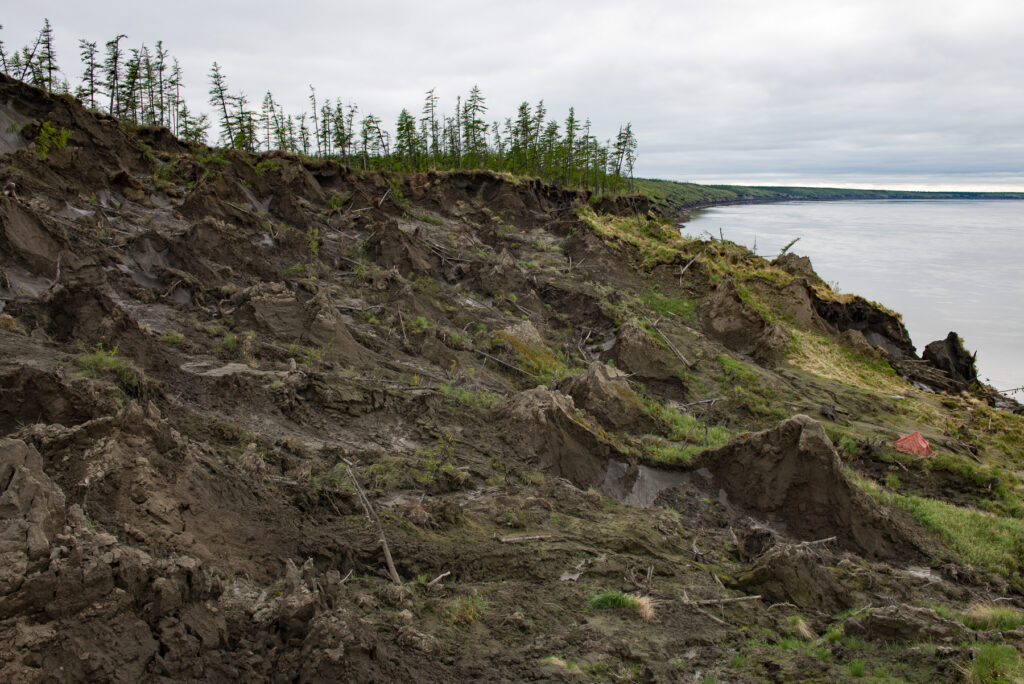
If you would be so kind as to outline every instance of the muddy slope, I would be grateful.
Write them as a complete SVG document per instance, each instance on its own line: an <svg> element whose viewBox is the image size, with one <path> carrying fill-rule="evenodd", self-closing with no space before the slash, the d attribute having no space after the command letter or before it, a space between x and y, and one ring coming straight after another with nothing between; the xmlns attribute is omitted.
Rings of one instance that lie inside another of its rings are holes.
<svg viewBox="0 0 1024 684"><path fill-rule="evenodd" d="M161 129L130 130L77 104L0 77L0 114L12 123L0 155L0 184L14 183L15 195L0 199L0 675L4 681L504 681L600 679L646 681L839 679L851 659L865 658L914 682L942 678L972 653L923 651L896 659L884 647L828 645L830 658L779 648L801 623L816 638L845 624L847 607L965 603L995 596L1018 602L1020 585L968 567L930 532L863 493L854 471L891 466L865 437L862 457L839 456L828 435L886 434L905 425L892 394L812 374L791 363L791 332L815 331L830 349L845 349L821 321L846 325L778 275L755 287L742 268L769 269L723 243L692 243L667 256L661 250L679 239L638 197L593 199L583 192L478 171L403 175L358 172L335 162L187 147ZM857 626L865 634L953 634L928 613L864 611ZM33 144L43 122L71 131L67 146L41 156ZM993 496L993 486L945 473L960 503ZM644 597L655 609L604 608L594 597L609 590ZM949 444L966 446L981 422L972 418ZM799 319L768 311L762 301L782 301ZM933 487L934 479L905 477L906 486ZM956 644L978 637L965 627Z"/></svg>

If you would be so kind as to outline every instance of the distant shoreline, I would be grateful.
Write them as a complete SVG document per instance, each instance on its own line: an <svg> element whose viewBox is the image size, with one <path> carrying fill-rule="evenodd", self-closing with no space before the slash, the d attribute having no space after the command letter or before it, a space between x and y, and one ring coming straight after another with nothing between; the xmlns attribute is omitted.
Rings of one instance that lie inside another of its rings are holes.
<svg viewBox="0 0 1024 684"><path fill-rule="evenodd" d="M750 204L764 204L795 201L820 202L831 201L878 200L1024 200L1024 192L918 191L913 191L785 186L705 185L653 179L636 179L636 183L640 192L650 197L652 207L665 214L675 216L685 223L692 211L718 206Z"/></svg>

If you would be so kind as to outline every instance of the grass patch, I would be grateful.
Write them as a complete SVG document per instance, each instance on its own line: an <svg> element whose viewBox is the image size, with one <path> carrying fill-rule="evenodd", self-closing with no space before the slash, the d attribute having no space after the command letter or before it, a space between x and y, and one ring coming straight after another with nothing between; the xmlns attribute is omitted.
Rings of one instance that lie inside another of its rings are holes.
<svg viewBox="0 0 1024 684"><path fill-rule="evenodd" d="M625 609L637 612L645 620L653 619L654 611L653 603L650 597L627 594L620 591L613 590L600 593L590 598L587 603L587 609L594 610Z"/></svg>
<svg viewBox="0 0 1024 684"><path fill-rule="evenodd" d="M572 374L572 370L563 362L561 358L544 345L531 342L502 331L494 332L494 339L500 343L504 343L514 351L518 367L536 376L542 382L547 383L553 380L560 380Z"/></svg>
<svg viewBox="0 0 1024 684"><path fill-rule="evenodd" d="M680 296L671 296L652 291L648 291L641 294L641 300L645 306L655 312L662 314L673 314L688 322L695 321L695 312L698 300Z"/></svg>
<svg viewBox="0 0 1024 684"><path fill-rule="evenodd" d="M961 561L987 571L997 572L1024 585L1024 520L1003 517L919 496L905 496L888 491L868 479L852 474L851 478L882 503L899 507L910 513L915 519L945 542Z"/></svg>
<svg viewBox="0 0 1024 684"><path fill-rule="evenodd" d="M960 668L966 682L972 684L992 684L1002 682L1010 683L1024 681L1024 662L1014 645L987 643L979 645L975 652L971 663Z"/></svg>
<svg viewBox="0 0 1024 684"><path fill-rule="evenodd" d="M848 671L851 677L856 678L863 678L866 674L866 663L861 659L853 659L848 666Z"/></svg>
<svg viewBox="0 0 1024 684"><path fill-rule="evenodd" d="M492 409L502 402L502 397L496 393L484 391L473 391L461 386L454 386L447 384L442 384L439 391L444 395L460 403L485 411Z"/></svg>
<svg viewBox="0 0 1024 684"><path fill-rule="evenodd" d="M1008 606L1004 606L993 603L976 603L960 614L955 617L966 626L978 630L992 630L1007 631L1016 629L1024 625L1024 612Z"/></svg>
<svg viewBox="0 0 1024 684"><path fill-rule="evenodd" d="M716 358L722 369L722 373L716 379L723 391L726 405L737 411L745 411L755 418L770 424L789 417L787 412L775 402L775 393L772 388L763 386L758 377L747 365L724 354L719 354Z"/></svg>
<svg viewBox="0 0 1024 684"><path fill-rule="evenodd" d="M93 351L77 358L76 362L82 374L91 377L107 376L113 379L124 389L133 393L137 393L141 385L141 373L127 360L118 355L118 346L106 351L102 344L98 344Z"/></svg>
<svg viewBox="0 0 1024 684"><path fill-rule="evenodd" d="M468 625L473 623L481 617L486 607L486 600L481 596L471 596L465 597L461 596L449 601L446 612L447 616L453 625Z"/></svg>
<svg viewBox="0 0 1024 684"><path fill-rule="evenodd" d="M642 268L649 269L661 263L670 263L682 255L690 242L682 237L671 219L663 218L654 218L653 215L624 217L609 215L598 215L591 207L582 207L576 210L579 218L585 222L603 239L609 242L616 242L635 248Z"/></svg>
<svg viewBox="0 0 1024 684"><path fill-rule="evenodd" d="M881 356L856 353L836 343L822 335L793 329L794 343L790 346L789 361L804 370L821 377L837 380L853 387L892 394L906 394L910 387L909 383L898 376L892 368Z"/></svg>
<svg viewBox="0 0 1024 684"><path fill-rule="evenodd" d="M167 330L160 338L161 342L170 346L177 346L185 342L185 338L183 334L175 330Z"/></svg>

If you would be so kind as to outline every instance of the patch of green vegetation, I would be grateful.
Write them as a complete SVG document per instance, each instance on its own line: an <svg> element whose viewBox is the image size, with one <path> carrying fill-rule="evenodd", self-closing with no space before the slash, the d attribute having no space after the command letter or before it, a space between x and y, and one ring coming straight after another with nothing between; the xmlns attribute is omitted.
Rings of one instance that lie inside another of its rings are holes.
<svg viewBox="0 0 1024 684"><path fill-rule="evenodd" d="M301 263L295 263L283 270L283 274L287 277L303 277L306 273L306 266Z"/></svg>
<svg viewBox="0 0 1024 684"><path fill-rule="evenodd" d="M560 354L553 353L547 346L528 341L504 331L498 331L493 334L492 341L507 345L515 354L518 367L537 377L540 381L545 383L555 380L560 380L572 375L573 371L564 362Z"/></svg>
<svg viewBox="0 0 1024 684"><path fill-rule="evenodd" d="M577 216L588 225L605 241L627 245L635 250L640 268L649 269L661 263L670 263L682 257L690 241L684 239L671 219L653 214L624 217L609 215L599 215L589 206L577 207Z"/></svg>
<svg viewBox="0 0 1024 684"><path fill-rule="evenodd" d="M258 177L262 177L269 171L275 171L281 169L281 164L279 160L273 159L264 159L254 165L254 171Z"/></svg>
<svg viewBox="0 0 1024 684"><path fill-rule="evenodd" d="M1024 661L1015 647L1007 644L985 643L978 645L974 652L972 662L962 668L965 681L971 684L989 684L1017 682L1024 680Z"/></svg>
<svg viewBox="0 0 1024 684"><path fill-rule="evenodd" d="M749 369L747 365L724 354L720 354L715 357L723 371L716 379L724 391L724 400L731 409L745 411L752 417L764 423L774 423L788 417L788 413L777 403L775 393L770 387L763 386L755 373Z"/></svg>
<svg viewBox="0 0 1024 684"><path fill-rule="evenodd" d="M207 178L212 177L218 180L222 180L225 167L230 166L231 162L223 156L223 151L212 151L208 154L200 154L196 156L196 160L200 165L202 172L202 178Z"/></svg>
<svg viewBox="0 0 1024 684"><path fill-rule="evenodd" d="M625 608L638 611L640 610L640 598L636 596L613 590L613 591L602 592L591 597L587 602L587 608L594 610L606 610L618 608Z"/></svg>
<svg viewBox="0 0 1024 684"><path fill-rule="evenodd" d="M487 604L486 600L481 596L478 595L474 596L460 596L453 599L447 604L446 614L451 623L456 626L463 625L468 625L473 623L482 616Z"/></svg>
<svg viewBox="0 0 1024 684"><path fill-rule="evenodd" d="M320 235L318 227L308 226L305 234L306 244L309 250L314 257L319 256L320 244Z"/></svg>
<svg viewBox="0 0 1024 684"><path fill-rule="evenodd" d="M850 477L880 502L904 509L926 528L943 540L962 561L987 571L997 572L1024 587L1024 520L1003 517L919 496L905 496L888 491L868 479L851 472Z"/></svg>
<svg viewBox="0 0 1024 684"><path fill-rule="evenodd" d="M439 218L429 214L423 213L417 213L413 215L419 220L429 224L437 226L443 224L443 221Z"/></svg>
<svg viewBox="0 0 1024 684"><path fill-rule="evenodd" d="M332 194L327 201L327 207L330 212L334 212L341 208L341 207L348 199L347 195Z"/></svg>
<svg viewBox="0 0 1024 684"><path fill-rule="evenodd" d="M227 332L221 342L216 352L222 355L234 357L239 355L241 350L237 335L233 332Z"/></svg>
<svg viewBox="0 0 1024 684"><path fill-rule="evenodd" d="M82 374L90 377L107 376L111 377L125 390L131 393L138 392L142 383L141 373L134 368L131 363L118 355L118 345L106 351L102 344L97 344L93 351L77 358L76 363L79 367Z"/></svg>
<svg viewBox="0 0 1024 684"><path fill-rule="evenodd" d="M411 207L411 202L404 194L402 190L400 181L396 178L393 178L389 181L392 198L396 206L405 209Z"/></svg>
<svg viewBox="0 0 1024 684"><path fill-rule="evenodd" d="M417 317L409 320L406 324L410 332L419 333L434 329L436 328L425 316L417 316Z"/></svg>
<svg viewBox="0 0 1024 684"><path fill-rule="evenodd" d="M866 663L861 659L853 659L848 665L848 672L852 678L863 678L867 673Z"/></svg>
<svg viewBox="0 0 1024 684"><path fill-rule="evenodd" d="M692 322L695 318L697 300L688 297L667 295L654 291L647 291L641 294L641 300L645 306L651 310L660 314L673 314L688 322Z"/></svg>
<svg viewBox="0 0 1024 684"><path fill-rule="evenodd" d="M954 616L958 620L971 629L980 630L990 630L1009 631L1024 626L1024 612L1009 606L992 603L979 603L971 606L965 611Z"/></svg>
<svg viewBox="0 0 1024 684"><path fill-rule="evenodd" d="M705 450L723 446L733 437L728 429L721 426L710 425L689 414L682 412L670 405L648 398L642 402L643 409L654 418L665 423L668 428L668 439L655 435L641 435L638 441L639 449L636 455L650 461L669 464L686 465L691 464L693 456Z"/></svg>
<svg viewBox="0 0 1024 684"><path fill-rule="evenodd" d="M154 159L151 169L154 183L159 188L165 190L173 188L176 175L177 158L162 164Z"/></svg>
<svg viewBox="0 0 1024 684"><path fill-rule="evenodd" d="M167 330L160 338L161 342L170 346L177 346L185 342L185 338L183 334L175 330Z"/></svg>
<svg viewBox="0 0 1024 684"><path fill-rule="evenodd" d="M884 358L876 353L860 354L836 343L823 335L797 330L791 330L794 340L789 349L788 360L795 365L820 377L837 380L851 386L872 391L903 395L908 393L910 386L906 380L900 378Z"/></svg>
<svg viewBox="0 0 1024 684"><path fill-rule="evenodd" d="M45 158L51 150L61 150L65 148L69 139L71 134L71 130L60 127L55 127L48 121L44 121L41 126L35 142L35 149L39 156Z"/></svg>
<svg viewBox="0 0 1024 684"><path fill-rule="evenodd" d="M488 411L492 409L502 402L502 397L496 393L484 391L474 391L461 386L455 386L448 384L442 384L439 391L444 395L458 402L483 411Z"/></svg>

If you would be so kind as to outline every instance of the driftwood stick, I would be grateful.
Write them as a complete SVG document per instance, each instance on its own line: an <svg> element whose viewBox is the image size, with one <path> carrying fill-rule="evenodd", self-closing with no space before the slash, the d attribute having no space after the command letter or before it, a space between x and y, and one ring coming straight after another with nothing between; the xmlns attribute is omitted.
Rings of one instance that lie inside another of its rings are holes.
<svg viewBox="0 0 1024 684"><path fill-rule="evenodd" d="M691 601L691 604L696 605L713 605L735 603L762 599L762 595L754 595L752 596L746 596L729 598L713 599L708 599L695 601Z"/></svg>
<svg viewBox="0 0 1024 684"><path fill-rule="evenodd" d="M680 359L686 367L691 369L692 365L667 337L655 324L649 321L648 322L651 326L661 337L678 358Z"/></svg>
<svg viewBox="0 0 1024 684"><path fill-rule="evenodd" d="M696 611L715 622L721 625L728 627L729 625L723 620L709 613L700 607L699 607L698 603L691 600L684 588L682 601L684 605L692 608Z"/></svg>
<svg viewBox="0 0 1024 684"><path fill-rule="evenodd" d="M347 473L355 488L358 497L367 515L375 525L383 550L389 574L394 583L401 585L402 581L396 570L382 524L378 516L356 476L349 461L344 460Z"/></svg>
<svg viewBox="0 0 1024 684"><path fill-rule="evenodd" d="M702 250L689 261L685 266L681 268L679 275L679 279L680 287L682 286L683 277L688 268L707 250L706 246Z"/></svg>
<svg viewBox="0 0 1024 684"><path fill-rule="evenodd" d="M542 534L540 535L535 535L514 537L500 537L499 541L503 543L512 543L547 539L555 536L550 534Z"/></svg>
<svg viewBox="0 0 1024 684"><path fill-rule="evenodd" d="M451 573L450 571L446 571L427 583L427 586L433 586L439 582L444 578L450 575Z"/></svg>
<svg viewBox="0 0 1024 684"><path fill-rule="evenodd" d="M356 312L363 312L375 310L380 310L386 308L382 305L371 305L363 308L346 306L335 304L335 307L341 310L351 311Z"/></svg>
<svg viewBox="0 0 1024 684"><path fill-rule="evenodd" d="M866 611L872 607L870 603L847 616L847 619L854 617Z"/></svg>
<svg viewBox="0 0 1024 684"><path fill-rule="evenodd" d="M689 604L694 610L717 623L728 627L728 623L721 619L711 614L698 606L694 604Z"/></svg>
<svg viewBox="0 0 1024 684"><path fill-rule="evenodd" d="M699 405L707 403L712 403L716 402L720 400L720 398L711 398L685 404L678 406L679 409L685 409L690 407Z"/></svg>
<svg viewBox="0 0 1024 684"><path fill-rule="evenodd" d="M537 378L538 376L530 372L501 360L481 350L474 348L474 351L482 356L499 364L534 378Z"/></svg>
<svg viewBox="0 0 1024 684"><path fill-rule="evenodd" d="M816 545L825 544L835 542L837 538L836 536L832 536L827 538L811 541L806 541L793 545L794 548L802 548L811 546Z"/></svg>
<svg viewBox="0 0 1024 684"><path fill-rule="evenodd" d="M408 339L406 335L406 330L404 324L404 320L401 311L398 312L404 342L408 345Z"/></svg>

